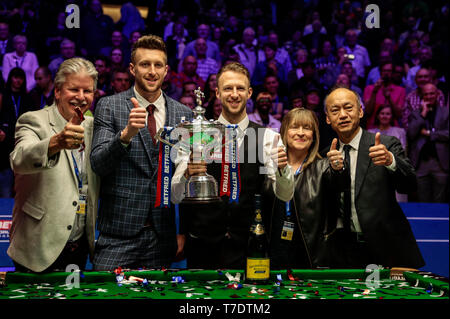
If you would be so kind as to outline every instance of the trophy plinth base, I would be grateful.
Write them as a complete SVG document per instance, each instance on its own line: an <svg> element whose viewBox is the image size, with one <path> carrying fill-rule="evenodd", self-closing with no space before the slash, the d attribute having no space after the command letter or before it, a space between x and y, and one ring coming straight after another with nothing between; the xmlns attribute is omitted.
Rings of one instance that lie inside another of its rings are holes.
<svg viewBox="0 0 450 319"><path fill-rule="evenodd" d="M205 198L197 197L185 197L182 201L183 204L206 204L210 203L219 202L220 201L220 197L216 196L212 197L203 197Z"/></svg>

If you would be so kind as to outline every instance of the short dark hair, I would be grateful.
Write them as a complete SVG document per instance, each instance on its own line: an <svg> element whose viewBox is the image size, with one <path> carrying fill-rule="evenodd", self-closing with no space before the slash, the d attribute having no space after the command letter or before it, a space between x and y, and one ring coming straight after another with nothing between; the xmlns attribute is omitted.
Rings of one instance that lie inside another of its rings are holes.
<svg viewBox="0 0 450 319"><path fill-rule="evenodd" d="M135 63L135 59L136 51L139 48L143 48L153 50L157 50L161 51L165 54L166 62L167 64L167 49L164 41L161 37L154 35L146 35L141 37L140 37L133 45L131 53L131 59L132 63Z"/></svg>
<svg viewBox="0 0 450 319"><path fill-rule="evenodd" d="M129 68L125 67L119 67L121 68L114 69L112 73L112 79L114 79L115 75L118 73L124 73L128 74L128 75L131 79L131 76L129 72Z"/></svg>
<svg viewBox="0 0 450 319"><path fill-rule="evenodd" d="M44 76L47 77L52 77L52 74L50 70L47 66L41 66L35 71L40 70L42 71Z"/></svg>
<svg viewBox="0 0 450 319"><path fill-rule="evenodd" d="M93 62L95 65L95 62L99 60L104 62L105 64L105 66L109 66L110 63L109 58L104 55L98 55L96 56L95 56L93 60L90 62Z"/></svg>

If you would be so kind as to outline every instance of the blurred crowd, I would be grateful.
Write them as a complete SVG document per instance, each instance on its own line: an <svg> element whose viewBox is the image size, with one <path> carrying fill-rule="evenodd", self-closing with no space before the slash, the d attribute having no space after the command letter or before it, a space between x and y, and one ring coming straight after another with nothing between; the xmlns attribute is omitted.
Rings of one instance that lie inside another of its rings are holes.
<svg viewBox="0 0 450 319"><path fill-rule="evenodd" d="M415 168L421 186L416 194L398 195L398 201L448 202L448 112L439 112L449 106L449 45L448 23L450 6L448 1L355 1L339 0L335 1L203 0L164 0L120 3L120 19L116 22L103 12L103 5L110 2L95 0L65 1L16 1L1 0L0 5L0 60L2 75L0 79L0 197L12 197L13 174L10 168L8 156L14 146L14 126L18 117L25 112L42 108L53 103L53 78L60 64L66 59L76 56L85 57L93 62L100 76L94 102L88 115L94 116L96 103L100 98L127 90L134 84L128 69L132 44L143 34L156 34L164 39L167 47L169 71L162 88L169 96L194 109L196 102L194 91L200 86L205 95L203 103L208 119L217 119L221 111L221 105L215 94L216 74L221 66L232 61L239 61L247 67L251 75L254 92L247 105L250 120L279 131L281 119L291 108L302 107L315 111L320 121L320 148L326 148L335 136L326 121L323 100L334 86L348 87L360 95L364 111L362 127L371 131L398 137ZM80 8L80 28L66 28L66 7L74 3ZM368 28L374 17L364 9L371 3L379 6L379 28ZM148 6L148 16L142 17L136 6Z"/></svg>

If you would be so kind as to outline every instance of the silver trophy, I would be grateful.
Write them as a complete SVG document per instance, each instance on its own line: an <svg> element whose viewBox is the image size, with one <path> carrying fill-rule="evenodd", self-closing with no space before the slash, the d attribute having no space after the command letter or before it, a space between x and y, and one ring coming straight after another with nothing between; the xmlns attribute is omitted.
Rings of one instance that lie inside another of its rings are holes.
<svg viewBox="0 0 450 319"><path fill-rule="evenodd" d="M180 123L175 127L181 131L188 132L188 134L184 134L185 138L179 141L179 145L182 151L190 154L190 160L194 162L206 161L208 163L207 159L211 160L210 154L222 147L223 143L222 137L225 136L226 126L217 121L207 120L204 116L205 110L202 106L202 98L205 96L199 87L195 92L196 96L196 102L197 106L193 109L193 117L192 121L185 121ZM185 197L183 201L187 203L204 203L217 201L221 200L218 194L218 183L215 178L207 173L203 173L196 175L190 176L185 185ZM160 129L156 137L159 141L174 146L163 138L163 129Z"/></svg>

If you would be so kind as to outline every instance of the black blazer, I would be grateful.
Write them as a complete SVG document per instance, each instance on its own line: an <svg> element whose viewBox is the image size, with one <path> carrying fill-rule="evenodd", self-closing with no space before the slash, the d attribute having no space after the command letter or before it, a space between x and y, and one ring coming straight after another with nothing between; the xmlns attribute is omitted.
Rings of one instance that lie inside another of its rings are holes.
<svg viewBox="0 0 450 319"><path fill-rule="evenodd" d="M381 142L394 155L396 163L396 169L393 173L385 167L374 165L369 156L369 148L374 145L375 135L363 129L358 152L355 185L355 203L358 219L374 259L373 262L388 267L403 267L420 268L425 264L411 229L410 225L396 199L395 192L406 193L414 191L417 187L415 172L399 140L394 137L381 135Z"/></svg>

